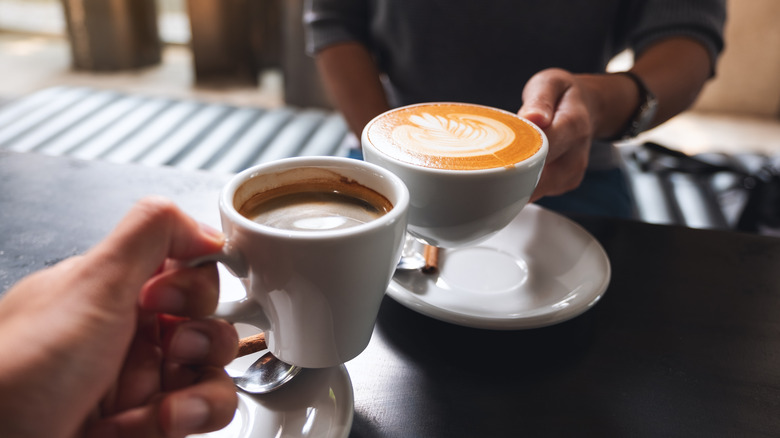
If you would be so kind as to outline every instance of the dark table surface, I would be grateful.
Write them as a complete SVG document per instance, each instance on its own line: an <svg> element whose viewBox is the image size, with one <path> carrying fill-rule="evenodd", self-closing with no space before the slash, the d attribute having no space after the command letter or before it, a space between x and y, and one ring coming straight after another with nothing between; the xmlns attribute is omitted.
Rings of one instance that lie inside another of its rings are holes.
<svg viewBox="0 0 780 438"><path fill-rule="evenodd" d="M780 239L727 232L698 230L592 217L573 217L603 245L612 263L612 279L606 294L593 309L569 321L545 328L517 331L492 331L460 327L423 316L385 298L372 340L365 352L347 364L355 394L355 414L351 437L467 437L546 436L655 437L780 436ZM107 234L136 200L151 193L173 198L186 211L202 221L218 226L217 195L227 175L81 161L0 151L0 291L5 291L22 276L85 250Z"/></svg>

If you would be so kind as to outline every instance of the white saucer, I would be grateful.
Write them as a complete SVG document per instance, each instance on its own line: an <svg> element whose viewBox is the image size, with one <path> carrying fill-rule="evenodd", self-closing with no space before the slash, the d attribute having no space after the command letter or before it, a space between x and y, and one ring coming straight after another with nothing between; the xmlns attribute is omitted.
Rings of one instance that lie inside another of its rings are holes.
<svg viewBox="0 0 780 438"><path fill-rule="evenodd" d="M253 395L238 390L239 404L232 422L224 428L215 432L190 436L190 438L263 438L289 437L346 438L350 432L353 419L354 401L352 384L345 366L321 369L306 369L284 386L269 394ZM241 374L266 351L236 359L225 368L231 376ZM257 332L253 327L242 324L235 324L240 336L244 337Z"/></svg>
<svg viewBox="0 0 780 438"><path fill-rule="evenodd" d="M488 240L473 247L439 250L439 273L428 275L418 271L397 271L386 293L403 305L422 314L444 321L468 327L507 330L543 327L570 319L588 310L601 298L610 281L610 264L604 249L587 231L567 218L531 203L504 229Z"/></svg>

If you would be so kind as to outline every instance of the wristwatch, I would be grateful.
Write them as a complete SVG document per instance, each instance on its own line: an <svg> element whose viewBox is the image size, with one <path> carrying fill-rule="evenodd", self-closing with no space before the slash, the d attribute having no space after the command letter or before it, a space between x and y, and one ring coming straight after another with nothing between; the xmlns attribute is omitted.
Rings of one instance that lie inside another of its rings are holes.
<svg viewBox="0 0 780 438"><path fill-rule="evenodd" d="M623 131L618 135L609 140L626 140L635 137L648 128L651 124L657 111L658 102L656 96L648 88L642 79L634 73L629 71L621 72L614 74L624 75L630 78L636 83L639 93L639 105Z"/></svg>

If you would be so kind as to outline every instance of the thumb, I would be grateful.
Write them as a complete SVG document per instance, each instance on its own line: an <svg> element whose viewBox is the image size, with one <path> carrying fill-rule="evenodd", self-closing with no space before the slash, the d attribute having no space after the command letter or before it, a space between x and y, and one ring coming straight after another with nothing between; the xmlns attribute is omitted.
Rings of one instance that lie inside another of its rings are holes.
<svg viewBox="0 0 780 438"><path fill-rule="evenodd" d="M543 102L534 101L536 102L526 102L518 112L518 115L526 119L540 128L545 129L551 125L552 119L552 109L548 108Z"/></svg>
<svg viewBox="0 0 780 438"><path fill-rule="evenodd" d="M138 202L107 237L85 255L85 260L106 287L98 288L110 294L113 300L119 299L117 292L123 290L120 296L136 302L138 292L145 282L160 269L167 258L187 259L219 251L225 240L221 233L201 225L183 212L170 201L159 197L149 197Z"/></svg>
<svg viewBox="0 0 780 438"><path fill-rule="evenodd" d="M548 69L535 74L526 84L523 91L523 104L518 113L518 115L527 119L541 128L546 129L552 124L558 103L571 85L568 73L559 69Z"/></svg>

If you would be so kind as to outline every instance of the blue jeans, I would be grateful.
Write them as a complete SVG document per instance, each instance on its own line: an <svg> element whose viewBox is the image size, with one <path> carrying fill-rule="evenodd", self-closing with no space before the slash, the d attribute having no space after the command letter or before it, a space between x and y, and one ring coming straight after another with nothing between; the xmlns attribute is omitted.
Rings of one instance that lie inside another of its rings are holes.
<svg viewBox="0 0 780 438"><path fill-rule="evenodd" d="M591 215L625 218L634 218L632 196L626 178L622 169L616 168L607 170L587 171L582 184L577 188L560 196L546 197L536 202L539 205L554 211L565 213L579 213Z"/></svg>

